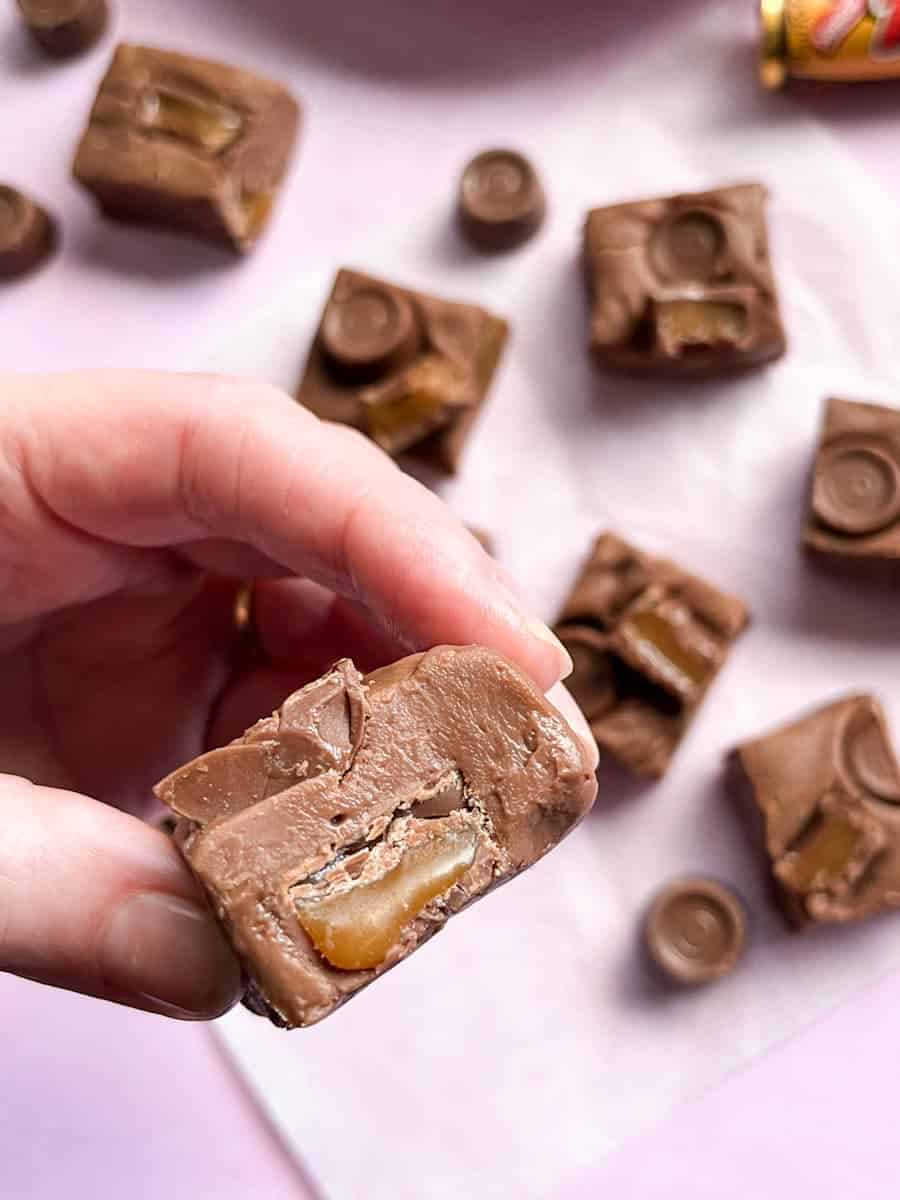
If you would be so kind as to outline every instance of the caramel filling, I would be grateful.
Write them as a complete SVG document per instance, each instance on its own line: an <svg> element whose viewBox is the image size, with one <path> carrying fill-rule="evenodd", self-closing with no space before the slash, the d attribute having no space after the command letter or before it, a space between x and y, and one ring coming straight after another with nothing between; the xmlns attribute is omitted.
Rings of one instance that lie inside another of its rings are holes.
<svg viewBox="0 0 900 1200"><path fill-rule="evenodd" d="M297 902L299 922L317 950L331 966L344 970L374 969L383 962L407 925L434 899L452 887L473 864L478 839L475 830L446 830L407 850L399 863L379 879L357 885L335 895Z"/></svg>
<svg viewBox="0 0 900 1200"><path fill-rule="evenodd" d="M634 654L679 695L691 695L706 684L712 671L712 663L685 644L679 637L675 626L652 609L633 614L623 623L622 632Z"/></svg>
<svg viewBox="0 0 900 1200"><path fill-rule="evenodd" d="M147 128L179 138L212 154L220 153L233 143L241 132L242 118L236 110L214 99L162 88L147 91L141 98L140 121Z"/></svg>
<svg viewBox="0 0 900 1200"><path fill-rule="evenodd" d="M815 887L826 887L846 874L853 860L861 839L861 831L839 816L829 814L814 823L782 862L781 874L783 879L789 886L802 893Z"/></svg>
<svg viewBox="0 0 900 1200"><path fill-rule="evenodd" d="M658 304L656 326L660 345L667 354L676 355L686 348L694 347L701 348L722 345L739 345L746 335L748 326L747 310L742 305L717 301L671 300Z"/></svg>

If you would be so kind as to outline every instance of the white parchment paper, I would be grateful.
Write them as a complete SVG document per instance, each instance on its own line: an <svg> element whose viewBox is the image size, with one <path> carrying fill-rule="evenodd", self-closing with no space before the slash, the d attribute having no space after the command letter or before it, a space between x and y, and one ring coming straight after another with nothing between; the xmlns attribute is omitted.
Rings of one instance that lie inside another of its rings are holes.
<svg viewBox="0 0 900 1200"><path fill-rule="evenodd" d="M740 642L664 782L644 787L606 770L599 807L566 844L526 876L454 921L441 936L323 1025L289 1036L240 1011L218 1025L221 1038L283 1133L333 1200L439 1200L550 1197L575 1172L633 1132L807 1023L900 960L900 919L792 939L765 906L760 869L721 790L721 755L735 742L851 687L880 692L900 737L900 594L813 574L796 552L809 464L824 394L900 402L900 241L896 209L827 134L781 99L761 96L734 45L731 18L716 7L580 99L563 128L530 143L550 185L551 215L545 232L522 252L501 260L478 259L459 246L448 226L445 180L423 203L421 222L358 248L350 264L451 297L476 300L510 317L515 336L459 478L443 490L458 513L495 533L501 559L521 581L536 609L552 619L597 529L608 526L740 593L752 607L755 624ZM586 356L586 307L575 263L583 214L591 205L757 177L772 187L771 229L792 351L781 364L737 381L680 386L606 378ZM752 947L744 968L711 990L675 997L659 995L643 974L635 944L637 920L649 893L672 873L707 871L736 883L752 908ZM314 271L200 365L262 376L293 390L332 272Z"/></svg>

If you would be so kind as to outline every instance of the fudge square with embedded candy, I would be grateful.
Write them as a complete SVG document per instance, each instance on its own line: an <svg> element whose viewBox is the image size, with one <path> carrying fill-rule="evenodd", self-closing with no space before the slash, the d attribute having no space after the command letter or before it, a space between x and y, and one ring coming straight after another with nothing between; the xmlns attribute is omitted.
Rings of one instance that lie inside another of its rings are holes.
<svg viewBox="0 0 900 1200"><path fill-rule="evenodd" d="M900 768L894 755L881 706L872 696L861 695L839 700L773 732L737 747L729 757L730 777L734 796L761 826L776 902L791 925L801 927L814 923L844 923L900 906Z"/></svg>
<svg viewBox="0 0 900 1200"><path fill-rule="evenodd" d="M156 793L180 818L174 834L185 858L204 888L250 978L247 1006L284 1026L305 1026L318 1021L417 949L456 913L536 862L576 825L593 801L597 787L586 751L565 720L521 670L485 647L441 647L413 655L364 677L345 659L227 746L209 752L163 779Z"/></svg>
<svg viewBox="0 0 900 1200"><path fill-rule="evenodd" d="M900 410L876 405L831 398L827 402L812 478L809 509L802 542L809 552L832 561L862 567L868 564L900 564Z"/></svg>
<svg viewBox="0 0 900 1200"><path fill-rule="evenodd" d="M180 54L125 44L119 46L100 87L74 161L74 174L110 217L181 231L240 252L249 251L265 228L295 141L300 108L285 87L249 72Z"/></svg>
<svg viewBox="0 0 900 1200"><path fill-rule="evenodd" d="M600 365L623 371L677 375L708 375L758 366L782 356L786 347L769 253L765 215L766 189L760 184L743 184L705 192L619 204L590 211L584 234L584 267L592 306L590 347Z"/></svg>
<svg viewBox="0 0 900 1200"><path fill-rule="evenodd" d="M447 301L342 268L337 275L309 353L297 400L322 418L359 428L393 457L405 455L445 472L454 474L479 411L484 402L508 334L508 323L475 305Z"/></svg>
<svg viewBox="0 0 900 1200"><path fill-rule="evenodd" d="M743 602L682 570L672 562L645 554L608 531L597 538L592 552L559 617L555 631L571 654L575 670L566 683L582 710L600 747L637 774L661 776L666 770L694 714L726 658L732 643L749 621Z"/></svg>

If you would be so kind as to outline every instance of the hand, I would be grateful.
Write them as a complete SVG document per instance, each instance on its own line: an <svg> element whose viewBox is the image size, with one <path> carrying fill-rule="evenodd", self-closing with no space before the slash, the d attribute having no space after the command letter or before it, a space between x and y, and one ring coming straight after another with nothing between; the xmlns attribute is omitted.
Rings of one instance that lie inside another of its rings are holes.
<svg viewBox="0 0 900 1200"><path fill-rule="evenodd" d="M440 642L488 644L518 662L546 690L568 670L567 656L548 630L523 612L497 566L438 499L397 470L383 454L354 431L321 423L286 396L265 386L211 377L89 372L57 376L5 376L0 394L0 932L0 970L176 1017L209 1018L227 1009L240 994L240 970L170 839L132 815L148 813L152 783L178 764L229 738L345 653L365 668ZM232 621L237 590L244 579L255 578L254 620L264 654L249 663ZM592 747L585 725L563 688L550 694Z"/></svg>

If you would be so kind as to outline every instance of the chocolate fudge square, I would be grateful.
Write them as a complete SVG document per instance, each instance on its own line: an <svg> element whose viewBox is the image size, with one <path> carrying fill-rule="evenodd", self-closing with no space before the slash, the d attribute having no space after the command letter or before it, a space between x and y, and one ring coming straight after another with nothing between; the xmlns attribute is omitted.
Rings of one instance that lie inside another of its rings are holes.
<svg viewBox="0 0 900 1200"><path fill-rule="evenodd" d="M455 473L480 408L484 402L508 334L507 322L474 305L447 301L395 285L352 270L339 270L310 350L297 399L320 417L359 428L393 457L406 456L446 473Z"/></svg>
<svg viewBox="0 0 900 1200"><path fill-rule="evenodd" d="M564 719L520 669L483 647L436 647L363 677L348 659L286 700L280 709L226 747L209 752L161 781L156 794L180 817L174 834L187 862L201 882L251 981L247 1005L282 1026L306 1026L322 1019L429 939L451 916L536 862L571 830L591 805L597 787L583 748Z"/></svg>
<svg viewBox="0 0 900 1200"><path fill-rule="evenodd" d="M109 217L184 232L242 253L251 249L266 226L295 141L299 120L299 106L283 86L246 71L168 51L120 44L97 95L75 159L74 174Z"/></svg>
<svg viewBox="0 0 900 1200"><path fill-rule="evenodd" d="M776 902L791 926L801 928L814 923L846 923L900 906L900 774L881 707L874 697L859 694L835 702L773 732L739 746L729 757L731 783L736 799L752 813L760 830Z"/></svg>
<svg viewBox="0 0 900 1200"><path fill-rule="evenodd" d="M592 306L590 346L597 363L607 368L628 372L680 376L703 376L760 366L783 355L786 346L769 252L765 215L767 190L760 184L749 184L598 208L588 213L584 238L584 266Z"/></svg>
<svg viewBox="0 0 900 1200"><path fill-rule="evenodd" d="M663 776L692 718L725 660L731 645L749 621L743 602L682 570L672 562L645 554L608 531L600 536L557 621L556 632L573 657L574 671L567 684L589 723L598 745L637 775Z"/></svg>
<svg viewBox="0 0 900 1200"><path fill-rule="evenodd" d="M802 543L809 552L830 562L857 568L889 565L900 568L900 410L887 407L833 398L827 401L812 477L809 507Z"/></svg>

